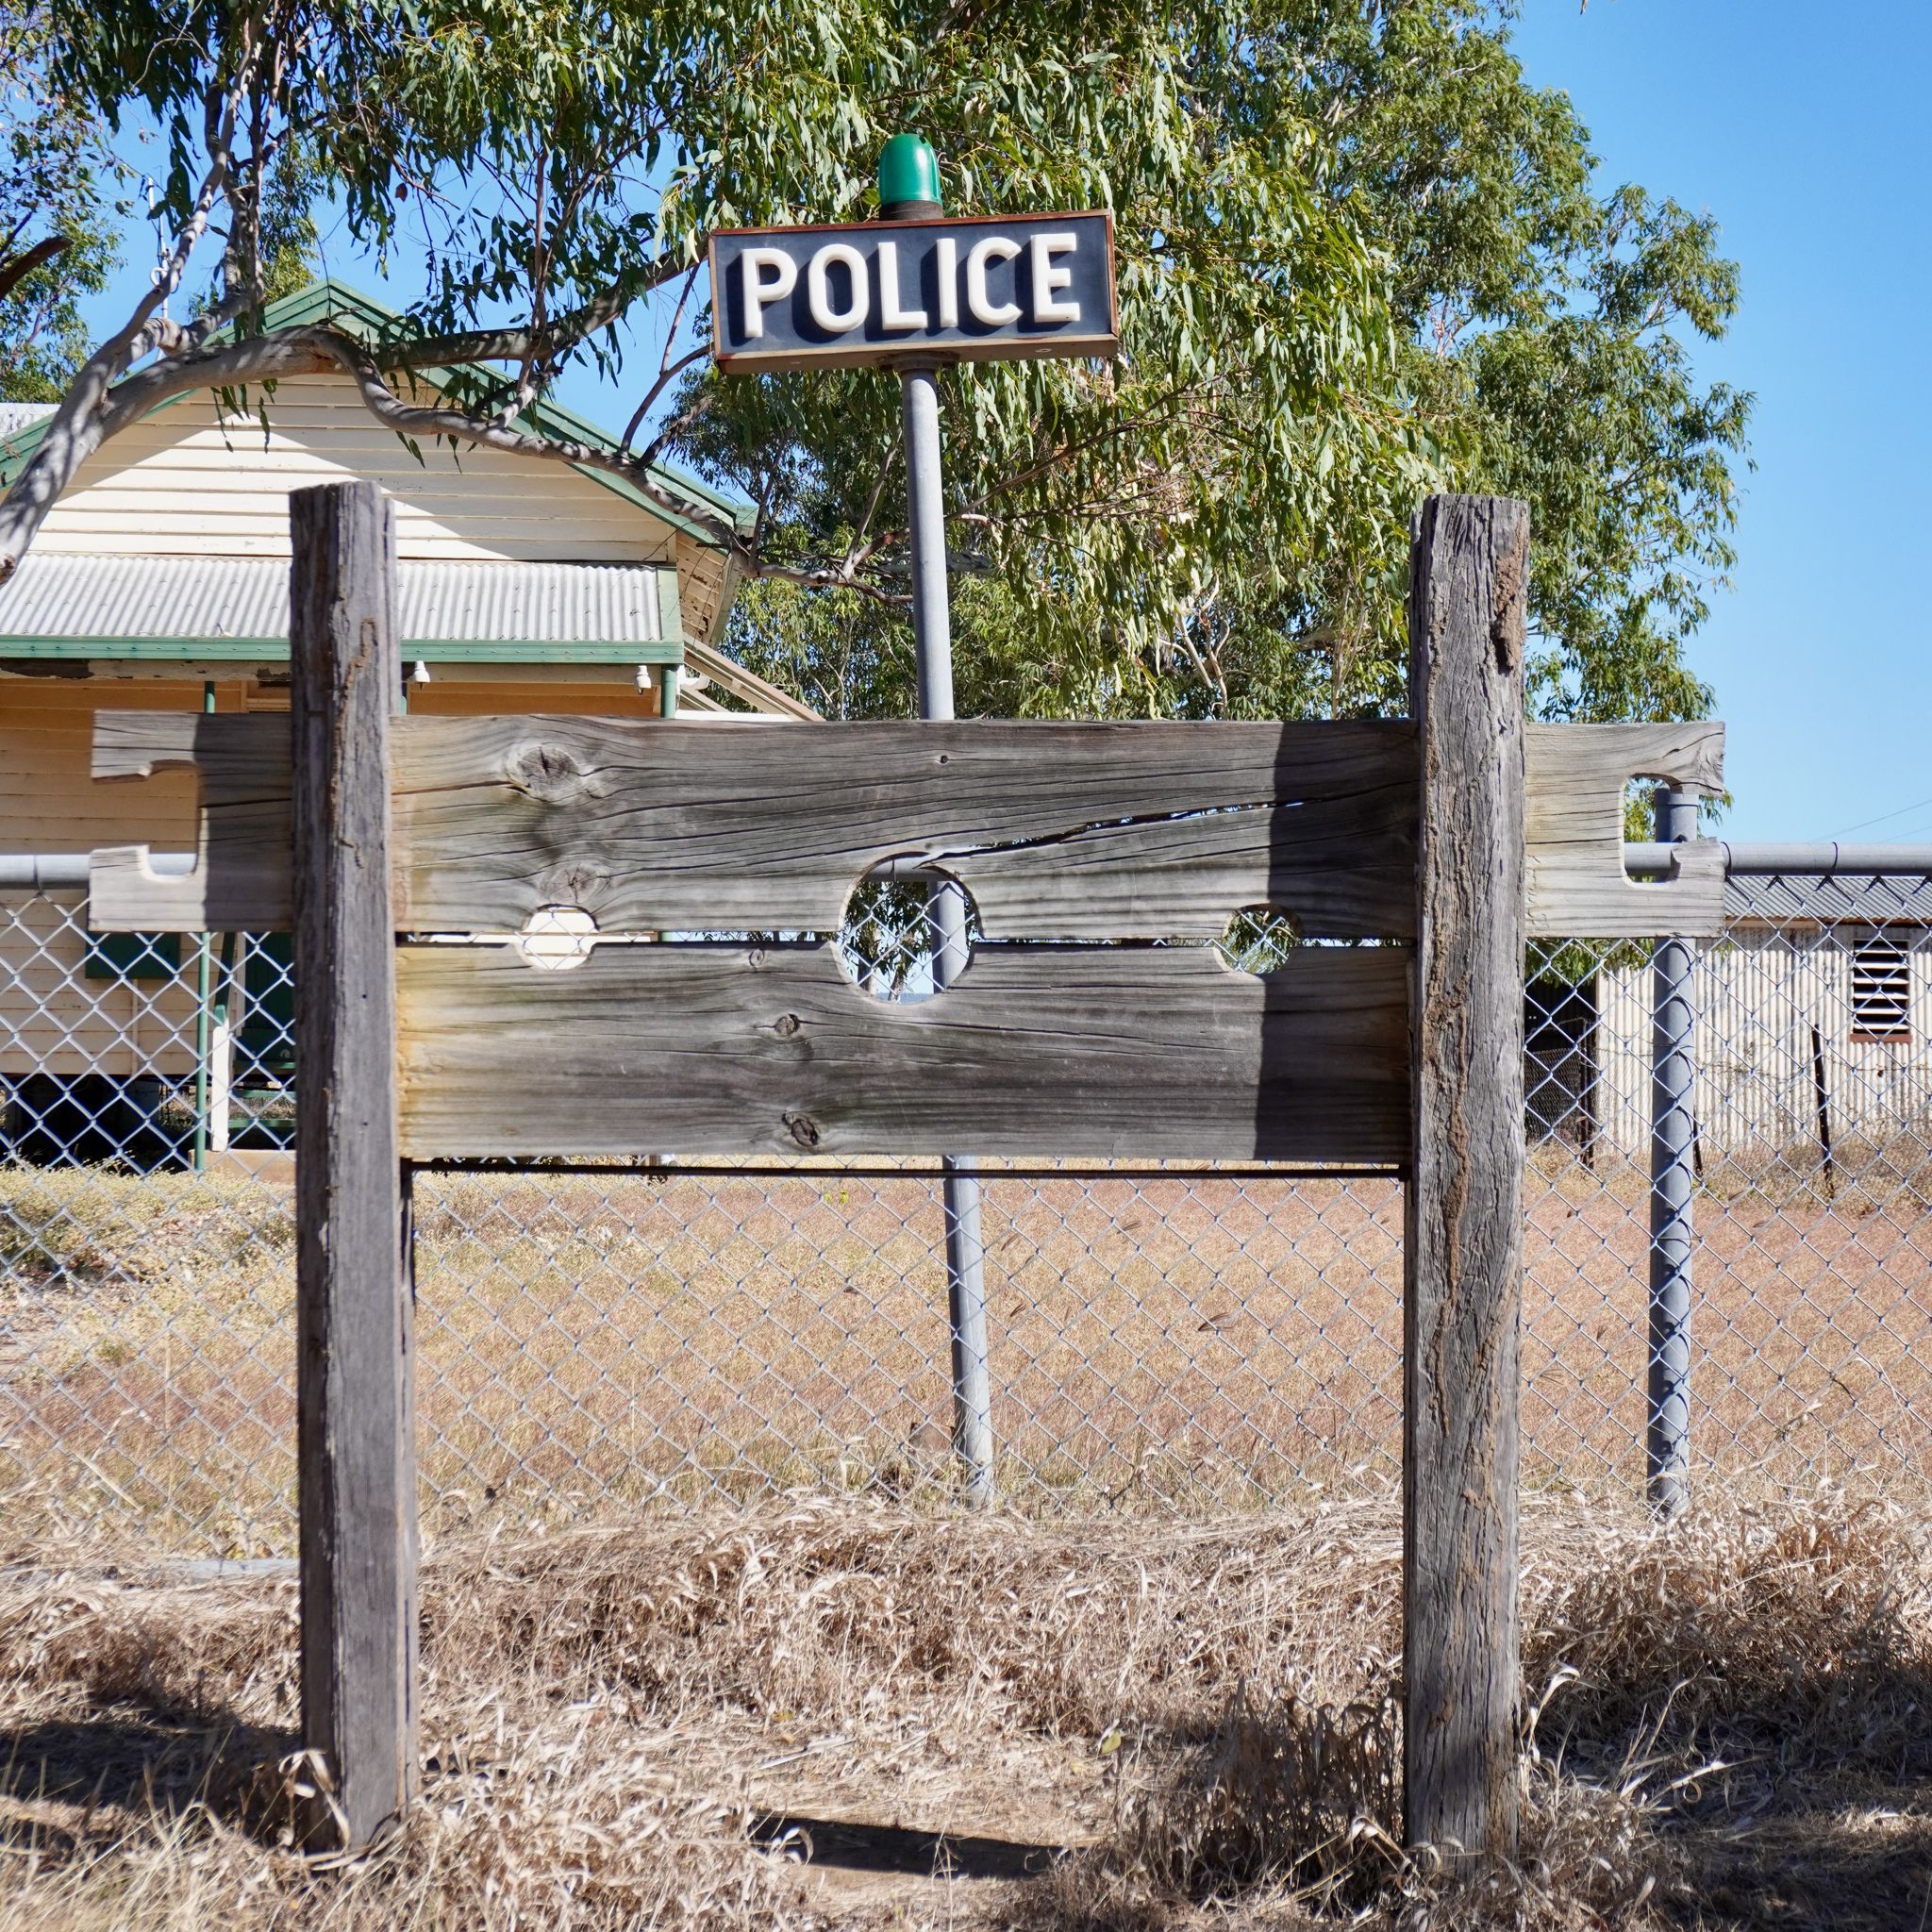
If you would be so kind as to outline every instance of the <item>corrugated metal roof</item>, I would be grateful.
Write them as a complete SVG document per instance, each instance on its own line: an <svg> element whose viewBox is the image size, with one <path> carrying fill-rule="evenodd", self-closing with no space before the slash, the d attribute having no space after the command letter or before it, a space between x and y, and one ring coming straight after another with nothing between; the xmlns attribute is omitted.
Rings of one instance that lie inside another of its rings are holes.
<svg viewBox="0 0 1932 1932"><path fill-rule="evenodd" d="M203 642L240 640L284 642L288 632L289 564L276 558L159 558L30 554L0 594L0 656L24 641L99 641L105 646L137 641ZM404 561L398 564L399 619L405 649L434 643L628 644L658 641L662 636L657 566L480 561Z"/></svg>
<svg viewBox="0 0 1932 1932"><path fill-rule="evenodd" d="M1732 875L1725 883L1724 906L1727 924L1756 927L1821 924L1932 926L1932 878L1923 874L1895 875L1827 874Z"/></svg>

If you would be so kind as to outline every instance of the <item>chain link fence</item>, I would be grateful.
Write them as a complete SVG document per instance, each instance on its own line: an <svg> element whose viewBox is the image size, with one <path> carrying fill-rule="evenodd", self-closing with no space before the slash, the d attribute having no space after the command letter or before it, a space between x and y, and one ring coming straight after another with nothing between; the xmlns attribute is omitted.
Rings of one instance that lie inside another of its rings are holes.
<svg viewBox="0 0 1932 1932"><path fill-rule="evenodd" d="M1688 1110L1690 1240L1666 1271L1682 1303L1660 1339L1655 1255L1657 950L1649 942L1540 944L1526 975L1528 1169L1523 1341L1524 1474L1530 1485L1626 1496L1643 1491L1657 1351L1673 1348L1689 1484L1918 1483L1932 1445L1932 877L1733 879L1725 935L1687 949L1694 1074L1665 1107ZM237 1557L287 1552L294 1538L292 1063L288 945L276 936L90 937L79 890L0 892L0 1510L16 1549L81 1535ZM579 1521L611 1509L731 1503L805 1488L957 1502L944 1223L939 1164L682 1161L416 1172L419 1457L429 1526ZM1020 1509L1200 1511L1388 1486L1400 1474L1402 1188L1392 1175L1171 1164L1001 1163L979 1164L992 1423L999 1495ZM933 996L923 888L872 887L841 939L855 981L881 998ZM1223 944L1232 966L1263 971L1284 934L1248 919ZM524 941L541 963L565 967L586 941L565 930Z"/></svg>

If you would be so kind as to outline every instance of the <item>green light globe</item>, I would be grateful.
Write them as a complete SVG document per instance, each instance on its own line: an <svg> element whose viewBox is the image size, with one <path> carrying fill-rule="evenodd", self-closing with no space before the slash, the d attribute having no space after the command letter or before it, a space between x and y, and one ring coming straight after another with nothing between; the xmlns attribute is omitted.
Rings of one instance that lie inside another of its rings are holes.
<svg viewBox="0 0 1932 1932"><path fill-rule="evenodd" d="M921 135L900 132L890 139L881 154L877 180L881 216L891 219L940 214L942 210L939 160L932 147Z"/></svg>

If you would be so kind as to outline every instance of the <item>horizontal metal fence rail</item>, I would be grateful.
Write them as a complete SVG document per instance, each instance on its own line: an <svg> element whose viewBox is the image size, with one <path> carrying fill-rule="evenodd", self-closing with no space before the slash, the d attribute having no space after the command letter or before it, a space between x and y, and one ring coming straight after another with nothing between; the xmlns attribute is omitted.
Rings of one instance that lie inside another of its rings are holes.
<svg viewBox="0 0 1932 1932"><path fill-rule="evenodd" d="M1713 840L1728 877L1782 875L1814 877L1861 875L1876 877L1932 874L1932 844L1852 844L1836 841L1742 843ZM1635 876L1665 875L1675 864L1675 841L1629 842L1624 845L1624 867Z"/></svg>
<svg viewBox="0 0 1932 1932"><path fill-rule="evenodd" d="M0 891L45 891L86 889L92 858L90 853L66 854L0 854ZM187 876L193 871L195 860L192 854L157 854L150 857L150 867L158 876Z"/></svg>
<svg viewBox="0 0 1932 1932"><path fill-rule="evenodd" d="M1718 941L1680 942L1690 1019L1685 1130L1672 1144L1682 1305L1660 1310L1654 1282L1659 941L1539 941L1528 962L1524 1415L1525 1480L1635 1502L1657 1488L1657 1362L1667 1342L1685 1491L1738 1483L1770 1494L1828 1483L1924 1488L1932 1426L1932 848L1730 846L1734 916ZM0 1517L8 1549L75 1533L233 1557L286 1552L293 1539L291 1087L287 950L274 935L90 937L82 855L0 858ZM424 1502L432 1524L575 1522L615 1509L735 1504L804 1488L955 1502L941 1177L933 1162L591 1161L458 1164L414 1173ZM1277 1166L984 1160L981 1170L993 1424L1009 1507L1201 1511L1391 1486L1400 1473L1401 1182L1391 1172ZM920 881L907 879L860 903L842 941L854 978L882 998L931 993ZM1259 928L1229 936L1230 963L1262 969L1284 936ZM1662 870L1668 851L1634 846L1631 871Z"/></svg>

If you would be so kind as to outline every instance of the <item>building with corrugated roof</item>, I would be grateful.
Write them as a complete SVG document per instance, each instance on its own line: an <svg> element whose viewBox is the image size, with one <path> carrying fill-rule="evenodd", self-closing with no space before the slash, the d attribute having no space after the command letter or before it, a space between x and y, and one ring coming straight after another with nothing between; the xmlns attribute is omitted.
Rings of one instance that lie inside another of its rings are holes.
<svg viewBox="0 0 1932 1932"><path fill-rule="evenodd" d="M602 471L482 447L407 442L367 412L347 375L291 377L243 396L201 391L162 406L86 459L0 597L0 854L74 853L140 842L159 853L193 850L193 775L167 771L137 784L94 785L90 775L93 713L102 708L277 710L287 707L289 491L316 483L360 477L380 483L395 504L400 627L412 712L619 715L696 725L722 714L810 719L810 709L735 665L717 649L734 593L731 558L714 531L741 511L690 475L660 466L654 496ZM188 984L117 988L67 907L42 893L32 915L46 930L8 923L0 956L0 1076L173 1076L192 1029L174 1008L198 997ZM270 307L272 328L323 322L372 335L396 321L388 309L341 284L325 281ZM50 407L0 405L0 487L12 482L38 444ZM608 450L616 445L594 426L544 401L525 411L519 426ZM431 370L413 378L417 397L482 372ZM62 974L77 991L48 1010Z"/></svg>

